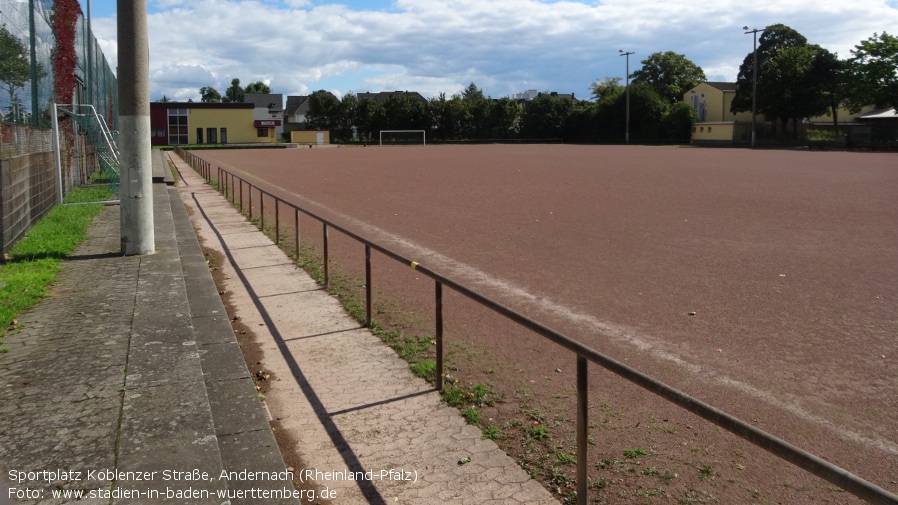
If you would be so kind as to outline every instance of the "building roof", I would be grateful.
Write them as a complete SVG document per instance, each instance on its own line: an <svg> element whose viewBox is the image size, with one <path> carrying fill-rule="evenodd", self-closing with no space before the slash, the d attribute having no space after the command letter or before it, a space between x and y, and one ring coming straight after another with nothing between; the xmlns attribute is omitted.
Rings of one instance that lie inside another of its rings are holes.
<svg viewBox="0 0 898 505"><path fill-rule="evenodd" d="M417 99L426 103L427 101L420 93L412 91L383 91L376 93L367 92L356 94L359 101L366 99L372 99L378 103L382 104L395 95L406 95L414 99Z"/></svg>
<svg viewBox="0 0 898 505"><path fill-rule="evenodd" d="M283 110L283 94L266 94L248 93L244 95L244 102L250 103L254 104L254 108L268 108L269 110L278 111Z"/></svg>
<svg viewBox="0 0 898 505"><path fill-rule="evenodd" d="M213 109L252 109L254 104L248 103L218 102L209 103L204 102L151 102L151 108L160 108L164 109L175 108Z"/></svg>
<svg viewBox="0 0 898 505"><path fill-rule="evenodd" d="M307 113L309 109L309 96L288 96L287 99L285 111L285 115L290 116Z"/></svg>
<svg viewBox="0 0 898 505"><path fill-rule="evenodd" d="M707 82L703 82L708 85L723 91L737 91L738 87L737 83L727 82L705 81Z"/></svg>
<svg viewBox="0 0 898 505"><path fill-rule="evenodd" d="M882 109L874 110L858 116L856 119L878 120L879 119L894 119L898 118L898 111L894 108L890 108L888 109Z"/></svg>

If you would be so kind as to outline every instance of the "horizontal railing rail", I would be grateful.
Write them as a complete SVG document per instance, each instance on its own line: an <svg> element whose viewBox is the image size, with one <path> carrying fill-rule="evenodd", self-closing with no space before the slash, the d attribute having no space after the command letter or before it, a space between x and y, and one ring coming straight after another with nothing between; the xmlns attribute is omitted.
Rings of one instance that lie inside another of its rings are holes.
<svg viewBox="0 0 898 505"><path fill-rule="evenodd" d="M266 195L275 202L275 242L280 246L280 204L293 209L295 220L295 250L299 255L299 216L304 215L322 223L324 285L329 286L328 260L328 231L333 229L365 245L366 327L371 325L372 288L371 283L371 249L375 250L390 258L405 264L435 281L435 330L436 390L443 390L443 286L447 287L464 296L576 354L577 420L576 434L577 456L577 504L587 504L588 407L587 392L588 363L591 362L660 397L734 434L788 462L849 492L870 503L880 505L898 505L898 496L881 487L708 404L672 387L511 309L423 265L355 233L315 213L287 201L220 167L215 168L216 179L212 179L212 164L188 151L177 149L177 153L210 183L215 183L222 194L232 202L238 202L243 213L243 186L247 187L249 207L248 216L253 219L252 193L258 192L260 201L259 210L260 228L265 229L264 199Z"/></svg>

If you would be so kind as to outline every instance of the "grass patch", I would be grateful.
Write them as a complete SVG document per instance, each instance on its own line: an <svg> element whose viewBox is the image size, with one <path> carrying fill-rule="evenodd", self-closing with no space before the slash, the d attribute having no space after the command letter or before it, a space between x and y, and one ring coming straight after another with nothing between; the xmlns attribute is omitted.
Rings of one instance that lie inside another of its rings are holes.
<svg viewBox="0 0 898 505"><path fill-rule="evenodd" d="M415 376L426 379L430 381L434 379L436 371L436 365L435 361L430 360L427 360L416 363L411 363L409 366Z"/></svg>
<svg viewBox="0 0 898 505"><path fill-rule="evenodd" d="M473 406L461 410L461 415L465 420L468 424L476 426L480 424L481 418L480 412L478 408Z"/></svg>
<svg viewBox="0 0 898 505"><path fill-rule="evenodd" d="M2 336L17 329L16 318L20 313L38 304L46 295L48 285L55 281L63 261L85 238L87 229L103 206L99 204L88 205L56 206L27 232L23 238L14 245L5 264L0 265L0 352L9 351L2 344ZM108 187L78 188L66 196L66 202L100 201L111 198L112 194Z"/></svg>
<svg viewBox="0 0 898 505"><path fill-rule="evenodd" d="M635 459L648 454L641 448L637 448L633 449L625 449L623 452L624 456L630 459Z"/></svg>
<svg viewBox="0 0 898 505"><path fill-rule="evenodd" d="M498 440L500 436L500 431L498 426L490 425L483 429L482 434L482 439L494 440Z"/></svg>

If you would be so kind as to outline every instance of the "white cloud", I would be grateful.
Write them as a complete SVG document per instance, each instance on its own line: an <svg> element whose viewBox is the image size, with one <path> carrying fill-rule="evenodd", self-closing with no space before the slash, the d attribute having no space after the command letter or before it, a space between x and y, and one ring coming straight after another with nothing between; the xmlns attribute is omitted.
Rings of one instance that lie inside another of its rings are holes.
<svg viewBox="0 0 898 505"><path fill-rule="evenodd" d="M682 54L704 68L710 79L731 80L753 42L740 29L745 25L760 28L776 23L787 24L814 42L847 58L852 47L883 27L898 26L898 8L882 0L856 0L852 2L825 0L757 0L750 4L729 0L700 4L679 0L606 0L599 3L568 1L547 3L535 0L396 0L387 9L380 4L363 10L336 3L322 5L305 0L196 0L192 1L154 0L149 22L151 45L151 94L185 97L192 88L196 100L200 86L215 85L222 91L234 76L246 83L267 79L274 92L293 94L324 88L336 92L410 89L431 97L441 91L451 94L474 82L495 98L527 89L573 92L587 99L590 82L608 76L624 76L624 60L618 56L618 48L637 52L630 59L631 71L653 52L672 50ZM107 57L114 62L115 23L110 18L93 22Z"/></svg>

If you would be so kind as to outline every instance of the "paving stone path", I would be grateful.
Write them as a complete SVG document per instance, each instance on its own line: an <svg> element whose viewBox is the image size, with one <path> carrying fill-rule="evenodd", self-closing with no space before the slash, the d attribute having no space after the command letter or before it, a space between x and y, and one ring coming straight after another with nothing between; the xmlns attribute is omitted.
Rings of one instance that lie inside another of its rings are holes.
<svg viewBox="0 0 898 505"><path fill-rule="evenodd" d="M467 425L457 410L444 405L430 385L413 375L405 362L371 333L345 314L338 300L326 294L304 271L297 269L279 249L176 156L171 156L184 180L179 189L204 246L215 250L225 259L221 265L237 316L262 342L265 367L277 377L265 399L272 414L296 443L288 449L299 454L319 490L326 489L337 496L333 503L369 503L554 504L558 502L490 440L482 440L480 429ZM374 480L349 480L342 478L349 472L375 472ZM469 463L459 464L461 458L471 458Z"/></svg>

